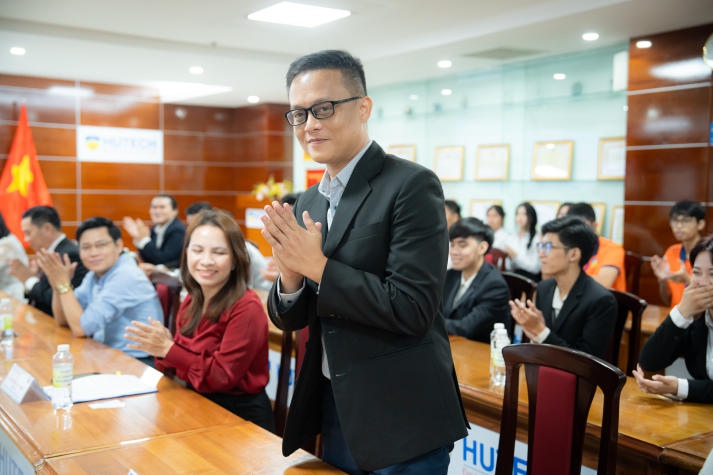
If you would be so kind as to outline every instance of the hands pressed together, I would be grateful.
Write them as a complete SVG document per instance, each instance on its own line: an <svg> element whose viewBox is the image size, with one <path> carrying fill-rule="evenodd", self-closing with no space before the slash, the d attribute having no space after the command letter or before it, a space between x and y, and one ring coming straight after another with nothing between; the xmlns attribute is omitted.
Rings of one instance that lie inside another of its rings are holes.
<svg viewBox="0 0 713 475"><path fill-rule="evenodd" d="M509 302L511 310L511 314L516 323L522 327L526 336L532 340L546 328L544 317L542 312L536 308L534 302L529 299L526 301L515 299Z"/></svg>
<svg viewBox="0 0 713 475"><path fill-rule="evenodd" d="M122 225L125 231L135 240L140 240L146 237L150 237L150 229L142 220L138 219L134 219L130 217L124 217Z"/></svg>
<svg viewBox="0 0 713 475"><path fill-rule="evenodd" d="M638 364L637 367L632 373L641 391L651 394L677 394L678 390L678 378L674 376L669 376L657 374L654 374L651 379L647 379L643 370Z"/></svg>
<svg viewBox="0 0 713 475"><path fill-rule="evenodd" d="M149 317L149 324L136 321L132 321L132 326L126 327L125 339L135 342L126 346L130 348L143 351L153 356L161 358L165 357L174 343L173 338L168 328L164 327L162 323Z"/></svg>
<svg viewBox="0 0 713 475"><path fill-rule="evenodd" d="M65 254L61 255L55 252L50 252L43 249L37 252L36 257L37 266L42 269L50 284L54 288L61 284L69 284L71 281L78 263L76 262L71 262L69 255Z"/></svg>
<svg viewBox="0 0 713 475"><path fill-rule="evenodd" d="M667 260L657 255L651 256L651 266L655 275L659 281L671 281L671 282L688 284L690 281L690 277L686 270L685 265L682 261L678 271L672 272Z"/></svg>

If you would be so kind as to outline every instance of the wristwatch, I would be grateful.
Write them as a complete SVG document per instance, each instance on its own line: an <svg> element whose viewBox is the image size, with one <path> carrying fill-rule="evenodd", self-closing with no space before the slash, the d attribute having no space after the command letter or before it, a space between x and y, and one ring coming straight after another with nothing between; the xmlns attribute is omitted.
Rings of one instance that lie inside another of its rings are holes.
<svg viewBox="0 0 713 475"><path fill-rule="evenodd" d="M60 295L64 294L68 292L73 288L71 284L67 283L61 283L63 284L58 284L56 288L55 289L56 292Z"/></svg>

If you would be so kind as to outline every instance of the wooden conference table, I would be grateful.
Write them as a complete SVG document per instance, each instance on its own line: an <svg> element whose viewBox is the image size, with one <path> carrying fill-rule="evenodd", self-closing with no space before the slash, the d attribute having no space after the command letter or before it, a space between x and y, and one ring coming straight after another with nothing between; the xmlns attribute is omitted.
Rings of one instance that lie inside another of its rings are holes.
<svg viewBox="0 0 713 475"><path fill-rule="evenodd" d="M114 473L124 475L132 468L137 474L170 473L276 473L303 474L341 473L303 450L287 458L282 457L280 438L236 416L191 390L186 389L153 369L119 351L87 338L73 338L68 329L57 327L52 318L29 306L15 303L14 327L17 335L11 350L0 349L0 379L4 379L15 362L27 371L42 385L49 385L51 376L51 359L59 343L69 343L75 359L75 374L98 372L132 374L154 384L158 391L154 393L118 398L116 404L103 408L84 403L75 404L69 413L55 413L47 399L16 404L5 392L0 391L0 437L4 456L10 451L18 455L24 466L44 474Z"/></svg>
<svg viewBox="0 0 713 475"><path fill-rule="evenodd" d="M617 473L628 474L653 473L679 474L698 473L707 455L713 448L713 405L672 401L662 396L651 395L641 392L632 377L628 377L621 395L619 427ZM458 337L451 337L451 346L457 374L468 418L472 422L495 432L499 432L502 409L502 394L492 390L489 386L489 345ZM589 415L585 446L584 465L596 468L602 405L601 394L598 390ZM521 417L526 418L526 385L520 384ZM526 442L526 427L523 423L519 429L519 439Z"/></svg>

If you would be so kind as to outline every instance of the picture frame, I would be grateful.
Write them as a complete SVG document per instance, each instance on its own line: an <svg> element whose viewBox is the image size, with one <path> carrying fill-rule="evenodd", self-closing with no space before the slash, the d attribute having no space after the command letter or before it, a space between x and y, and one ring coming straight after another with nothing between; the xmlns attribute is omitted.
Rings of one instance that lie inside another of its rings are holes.
<svg viewBox="0 0 713 475"><path fill-rule="evenodd" d="M625 137L609 137L599 139L598 165L597 168L597 178L600 180L623 180L625 176L626 160L626 144Z"/></svg>
<svg viewBox="0 0 713 475"><path fill-rule="evenodd" d="M610 239L615 242L619 244L623 244L624 226L624 207L620 205L616 205L612 207L610 230Z"/></svg>
<svg viewBox="0 0 713 475"><path fill-rule="evenodd" d="M472 199L470 202L469 212L469 216L474 217L480 219L484 222L486 222L487 212L488 208L493 205L498 205L502 206L502 200L480 199Z"/></svg>
<svg viewBox="0 0 713 475"><path fill-rule="evenodd" d="M435 156L434 171L441 181L457 181L462 180L465 146L445 146L443 147L436 147L435 152Z"/></svg>
<svg viewBox="0 0 713 475"><path fill-rule="evenodd" d="M387 148L387 153L391 154L404 159L415 162L416 160L416 145L412 144L397 144L393 145L389 145Z"/></svg>
<svg viewBox="0 0 713 475"><path fill-rule="evenodd" d="M543 224L556 218L557 213L560 203L559 201L545 201L533 200L529 202L535 209L537 216L538 228L541 228Z"/></svg>
<svg viewBox="0 0 713 475"><path fill-rule="evenodd" d="M532 167L531 180L570 181L571 174L572 158L574 142L570 140L562 141L548 141L536 142L534 148L534 155Z"/></svg>
<svg viewBox="0 0 713 475"><path fill-rule="evenodd" d="M603 225L605 218L606 207L606 203L600 202L592 203L591 204L595 212L597 227L596 231L598 235L602 235Z"/></svg>
<svg viewBox="0 0 713 475"><path fill-rule="evenodd" d="M477 147L476 156L475 179L481 181L500 181L507 180L509 175L510 144L494 144L492 145L481 145Z"/></svg>

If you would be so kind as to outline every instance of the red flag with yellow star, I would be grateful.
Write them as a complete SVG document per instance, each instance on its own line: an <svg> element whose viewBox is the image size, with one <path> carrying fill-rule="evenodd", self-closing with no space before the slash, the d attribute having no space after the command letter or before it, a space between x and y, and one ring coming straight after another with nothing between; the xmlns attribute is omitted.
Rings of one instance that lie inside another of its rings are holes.
<svg viewBox="0 0 713 475"><path fill-rule="evenodd" d="M21 105L19 122L4 169L0 178L0 210L9 229L20 241L24 243L24 235L21 228L21 216L24 211L34 206L41 205L52 205L52 201L37 158L37 153L32 137L27 116L25 105Z"/></svg>

